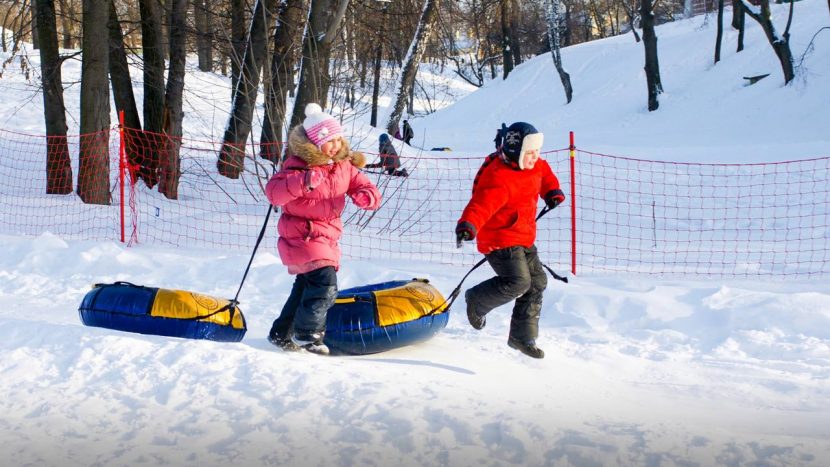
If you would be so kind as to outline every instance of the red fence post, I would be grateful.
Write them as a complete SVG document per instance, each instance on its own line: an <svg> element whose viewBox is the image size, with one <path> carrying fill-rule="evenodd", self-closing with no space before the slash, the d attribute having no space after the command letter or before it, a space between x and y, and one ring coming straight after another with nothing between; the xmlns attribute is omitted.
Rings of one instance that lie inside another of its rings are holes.
<svg viewBox="0 0 830 467"><path fill-rule="evenodd" d="M125 194L125 188L124 190L126 165L125 156L124 131L124 110L119 111L119 170L120 192L120 238L122 243L125 243L125 204L124 200Z"/></svg>
<svg viewBox="0 0 830 467"><path fill-rule="evenodd" d="M576 235L576 189L575 166L575 155L574 132L570 130L570 143L569 147L570 153L570 168L571 202L571 223L572 263L572 274L576 276L576 266L577 262L576 257L577 252Z"/></svg>

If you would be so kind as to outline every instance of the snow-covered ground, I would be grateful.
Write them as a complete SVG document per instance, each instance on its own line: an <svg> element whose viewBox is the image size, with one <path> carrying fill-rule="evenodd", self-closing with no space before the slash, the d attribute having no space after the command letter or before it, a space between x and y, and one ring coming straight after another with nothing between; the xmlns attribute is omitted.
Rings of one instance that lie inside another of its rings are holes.
<svg viewBox="0 0 830 467"><path fill-rule="evenodd" d="M494 310L482 332L468 326L461 301L452 309L448 328L428 342L372 356L327 358L280 352L265 341L266 334L293 283L270 244L258 253L240 298L249 330L242 343L232 344L138 335L82 326L76 309L92 284L118 280L232 298L248 259L248 252L67 240L46 232L34 237L0 236L0 352L0 457L5 465L201 465L383 466L632 465L664 466L721 465L828 465L830 461L830 287L825 279L705 280L662 279L646 276L576 276L567 286L551 280L544 301L538 344L547 352L544 361L528 358L506 346L510 307ZM567 130L575 130L582 149L672 160L721 162L796 159L830 154L830 58L830 31L819 34L794 83L786 87L769 45L749 18L746 51L733 54L734 33L726 31L723 62L711 66L714 23L701 17L657 28L664 92L659 112L646 112L641 46L628 35L566 49L562 59L574 79L575 101L567 106L548 55L521 65L506 82L493 82L440 112L412 121L423 146L452 146L449 156L487 153L498 124L518 119L531 121L546 133L547 148L566 146ZM388 280L425 276L446 295L468 268L379 258L368 261L344 260L338 279L341 288ZM8 72L0 80L0 128L22 132L42 133L42 102L22 76ZM203 98L190 97L185 130L194 137L219 135L227 115L225 78L193 73ZM792 33L794 56L801 57L812 34L830 21L825 1L798 1ZM359 120L349 127L372 148L375 134ZM69 113L77 115L77 85L66 90ZM762 72L772 76L744 88L741 76ZM68 61L64 80L76 80L80 67ZM485 266L468 278L469 285L492 274ZM776 24L782 29L786 6L775 5Z"/></svg>

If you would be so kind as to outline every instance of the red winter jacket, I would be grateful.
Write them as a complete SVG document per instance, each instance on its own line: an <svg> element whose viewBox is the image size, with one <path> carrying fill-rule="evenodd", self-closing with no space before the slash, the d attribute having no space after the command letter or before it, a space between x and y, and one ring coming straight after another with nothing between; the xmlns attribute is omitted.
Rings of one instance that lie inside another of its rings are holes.
<svg viewBox="0 0 830 467"><path fill-rule="evenodd" d="M502 161L498 154L491 154L479 170L473 185L473 194L458 222L469 222L475 227L478 250L484 254L500 249L515 246L531 247L535 241L536 230L537 200L551 191L560 189L559 181L545 160L539 159L531 170L519 170L508 165Z"/></svg>

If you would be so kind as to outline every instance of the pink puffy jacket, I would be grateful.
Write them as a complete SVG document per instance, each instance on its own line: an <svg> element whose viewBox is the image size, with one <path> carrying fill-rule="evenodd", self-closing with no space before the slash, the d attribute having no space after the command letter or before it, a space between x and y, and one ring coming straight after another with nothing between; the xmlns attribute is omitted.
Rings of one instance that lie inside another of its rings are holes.
<svg viewBox="0 0 830 467"><path fill-rule="evenodd" d="M349 196L358 207L372 211L380 207L381 195L373 183L357 169L365 166L365 156L358 152L351 152L344 138L342 149L333 159L333 163L307 138L302 126L298 124L289 135L288 150L289 158L284 161L282 169L271 178L265 188L267 198L273 205L283 207L278 224L278 249L282 262L287 266L289 274L301 274L326 266L338 268L341 255L339 243L343 227L341 215L345 205L345 194ZM322 171L322 181L312 191L307 188L308 171Z"/></svg>

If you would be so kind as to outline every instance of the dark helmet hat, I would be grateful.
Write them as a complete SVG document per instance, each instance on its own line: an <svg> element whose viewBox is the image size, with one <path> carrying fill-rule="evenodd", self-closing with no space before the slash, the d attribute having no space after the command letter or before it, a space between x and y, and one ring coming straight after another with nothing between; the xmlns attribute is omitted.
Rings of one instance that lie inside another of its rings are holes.
<svg viewBox="0 0 830 467"><path fill-rule="evenodd" d="M379 135L379 142L382 143L389 141L389 136L385 133L383 133Z"/></svg>
<svg viewBox="0 0 830 467"><path fill-rule="evenodd" d="M521 156L525 151L534 150L540 150L543 143L543 134L538 131L533 125L525 122L516 122L508 127L503 124L501 129L498 132L495 140L496 148L500 150L508 160L518 164L519 168L523 170Z"/></svg>

